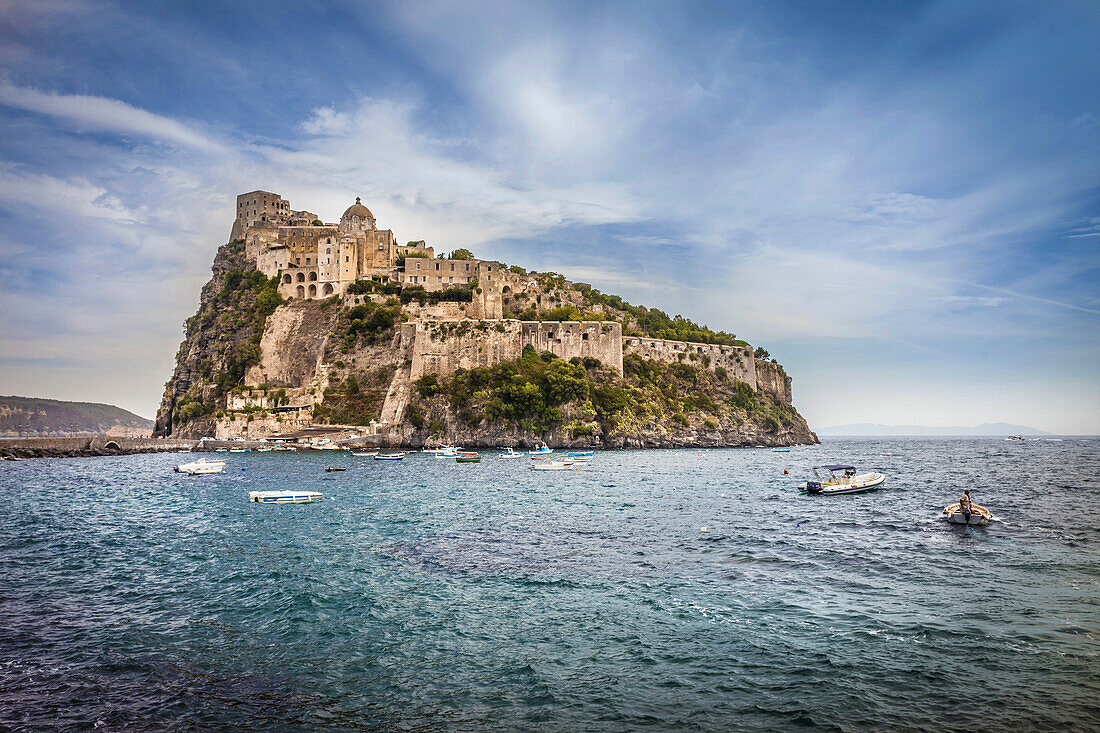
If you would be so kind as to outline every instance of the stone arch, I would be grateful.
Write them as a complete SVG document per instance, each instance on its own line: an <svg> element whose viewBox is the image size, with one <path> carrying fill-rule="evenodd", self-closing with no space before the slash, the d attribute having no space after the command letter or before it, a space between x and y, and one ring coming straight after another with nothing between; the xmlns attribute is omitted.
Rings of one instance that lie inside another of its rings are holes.
<svg viewBox="0 0 1100 733"><path fill-rule="evenodd" d="M317 281L318 277L317 272L314 271L309 273L309 281Z"/></svg>
<svg viewBox="0 0 1100 733"><path fill-rule="evenodd" d="M283 282L288 284L292 282L292 276L289 274L285 274L283 277Z"/></svg>
<svg viewBox="0 0 1100 733"><path fill-rule="evenodd" d="M310 284L308 293L310 298L316 297L317 293L317 288L316 284Z"/></svg>
<svg viewBox="0 0 1100 733"><path fill-rule="evenodd" d="M301 272L299 272L296 278L298 282L304 282L305 280L305 274Z"/></svg>
<svg viewBox="0 0 1100 733"><path fill-rule="evenodd" d="M502 294L507 295L511 294L512 290L509 286L505 285L502 289Z"/></svg>
<svg viewBox="0 0 1100 733"><path fill-rule="evenodd" d="M110 440L104 444L103 449L108 450L121 451L121 446L115 440Z"/></svg>
<svg viewBox="0 0 1100 733"><path fill-rule="evenodd" d="M326 283L323 287L323 295L333 295L334 289L331 283Z"/></svg>
<svg viewBox="0 0 1100 733"><path fill-rule="evenodd" d="M297 285L297 297L304 300L305 294L305 287L302 285Z"/></svg>

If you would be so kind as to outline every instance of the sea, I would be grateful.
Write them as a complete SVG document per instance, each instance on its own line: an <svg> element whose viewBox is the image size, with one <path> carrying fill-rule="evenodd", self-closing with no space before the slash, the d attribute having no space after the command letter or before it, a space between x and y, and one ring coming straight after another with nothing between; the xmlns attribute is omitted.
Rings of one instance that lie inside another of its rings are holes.
<svg viewBox="0 0 1100 733"><path fill-rule="evenodd" d="M171 471L191 456L161 454L0 462L0 730L530 731L747 730L1099 730L1100 721L1100 439L909 438L833 439L786 452L758 449L601 451L577 471L531 472L528 458L463 464L417 452L392 463L340 453L229 453L224 474L190 477ZM796 490L815 464L848 463L888 475L883 489L857 496L809 496ZM997 517L989 527L949 526L939 515L965 488ZM252 489L321 490L325 501L306 505L262 505L247 501Z"/></svg>

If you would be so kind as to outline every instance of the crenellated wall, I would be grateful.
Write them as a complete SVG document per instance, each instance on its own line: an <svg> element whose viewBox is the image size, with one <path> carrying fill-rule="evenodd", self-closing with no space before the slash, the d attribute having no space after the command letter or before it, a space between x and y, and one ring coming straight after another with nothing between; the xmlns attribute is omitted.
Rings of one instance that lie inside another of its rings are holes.
<svg viewBox="0 0 1100 733"><path fill-rule="evenodd" d="M465 321L412 322L404 327L414 339L410 379L414 380L426 374L446 375L460 368L488 367L503 361L515 361L521 356L524 346L529 344L539 351L549 351L562 358L595 358L618 372L622 373L622 349L621 326L618 322L523 322L515 320Z"/></svg>
<svg viewBox="0 0 1100 733"><path fill-rule="evenodd" d="M523 345L530 344L539 352L548 351L566 360L576 357L597 359L621 374L622 370L623 343L620 323L607 321L565 321L561 322L522 322Z"/></svg>
<svg viewBox="0 0 1100 733"><path fill-rule="evenodd" d="M668 363L684 362L689 363L698 363L704 355L710 359L710 367L723 366L731 377L747 383L756 390L758 384L752 346L734 346L692 343L644 337L629 336L623 339L623 353L635 354L643 358Z"/></svg>

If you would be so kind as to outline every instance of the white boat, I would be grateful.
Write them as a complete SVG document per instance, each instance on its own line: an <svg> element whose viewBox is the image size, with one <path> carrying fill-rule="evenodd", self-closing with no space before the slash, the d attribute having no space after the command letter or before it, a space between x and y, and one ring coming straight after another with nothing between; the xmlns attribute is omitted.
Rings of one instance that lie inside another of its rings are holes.
<svg viewBox="0 0 1100 733"><path fill-rule="evenodd" d="M323 494L311 491L253 491L249 493L249 501L259 503L288 504L297 504L317 502L323 500Z"/></svg>
<svg viewBox="0 0 1100 733"><path fill-rule="evenodd" d="M986 525L995 518L987 508L971 503L969 517L962 511L959 502L945 508L943 512L943 517L950 523L982 526Z"/></svg>
<svg viewBox="0 0 1100 733"><path fill-rule="evenodd" d="M240 453L251 452L251 448L232 448L228 450L231 453Z"/></svg>
<svg viewBox="0 0 1100 733"><path fill-rule="evenodd" d="M872 490L882 485L886 478L884 474L873 472L858 475L854 466L832 464L812 467L816 480L801 484L799 488L808 493L815 494L829 495L859 493ZM827 471L830 475L826 478L818 473L819 469Z"/></svg>
<svg viewBox="0 0 1100 733"><path fill-rule="evenodd" d="M577 467L575 462L571 460L562 461L541 460L530 463L531 470L540 470L551 471L576 469Z"/></svg>
<svg viewBox="0 0 1100 733"><path fill-rule="evenodd" d="M529 455L534 456L541 456L548 455L554 451L544 444L543 444L534 450L529 451Z"/></svg>
<svg viewBox="0 0 1100 733"><path fill-rule="evenodd" d="M403 452L397 452L399 453L387 454L383 454L379 453L374 456L374 460L401 460L406 457L407 453Z"/></svg>
<svg viewBox="0 0 1100 733"><path fill-rule="evenodd" d="M225 453L229 452L228 449L224 448L218 448L213 452L218 453Z"/></svg>
<svg viewBox="0 0 1100 733"><path fill-rule="evenodd" d="M456 458L463 449L454 445L432 450L437 458Z"/></svg>
<svg viewBox="0 0 1100 733"><path fill-rule="evenodd" d="M204 457L194 461L176 466L174 470L181 473L186 473L189 475L195 475L221 473L226 465L226 461L209 461Z"/></svg>
<svg viewBox="0 0 1100 733"><path fill-rule="evenodd" d="M772 449L772 452L783 453L791 452L789 447L777 447Z"/></svg>
<svg viewBox="0 0 1100 733"><path fill-rule="evenodd" d="M378 455L378 451L363 451L357 452L353 451L351 454L352 456L363 457L373 457Z"/></svg>
<svg viewBox="0 0 1100 733"><path fill-rule="evenodd" d="M497 458L508 459L515 459L522 458L524 453L515 451L513 448L509 447L501 450L505 451Z"/></svg>
<svg viewBox="0 0 1100 733"><path fill-rule="evenodd" d="M567 460L578 462L592 462L594 455L594 451L579 451L575 452L567 452Z"/></svg>

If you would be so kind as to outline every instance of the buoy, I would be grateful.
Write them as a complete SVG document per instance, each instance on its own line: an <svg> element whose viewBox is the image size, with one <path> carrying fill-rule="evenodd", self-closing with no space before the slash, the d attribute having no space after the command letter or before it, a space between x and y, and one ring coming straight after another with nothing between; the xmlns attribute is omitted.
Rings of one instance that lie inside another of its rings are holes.
<svg viewBox="0 0 1100 733"><path fill-rule="evenodd" d="M790 470L784 469L783 473L784 475L788 475L790 472L788 471Z"/></svg>

